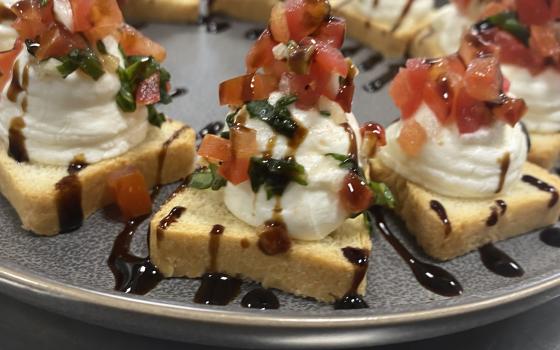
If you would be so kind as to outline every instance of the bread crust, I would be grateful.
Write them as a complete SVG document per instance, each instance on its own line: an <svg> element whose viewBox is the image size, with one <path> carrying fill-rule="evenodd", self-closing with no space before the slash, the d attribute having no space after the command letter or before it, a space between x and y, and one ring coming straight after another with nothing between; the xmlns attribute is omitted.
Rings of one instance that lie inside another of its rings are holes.
<svg viewBox="0 0 560 350"><path fill-rule="evenodd" d="M200 0L132 0L127 2L123 9L123 12L128 21L135 22L155 21L176 22L184 22L193 23L197 21L199 14L199 10Z"/></svg>
<svg viewBox="0 0 560 350"><path fill-rule="evenodd" d="M188 188L160 208L151 222L150 249L152 260L166 277L181 277L198 278L211 270L210 240L213 227L218 224L224 227L215 255L215 271L235 276L241 276L261 283L264 287L277 288L293 294L312 298L330 303L343 297L351 288L356 271L356 266L351 264L343 255L342 249L348 247L371 251L371 242L369 233L361 217L348 221L339 229L323 240L314 242L293 241L290 250L286 253L273 256L266 255L257 247L258 237L256 229L240 221L230 213L223 203L223 191L199 190ZM176 207L186 208L181 217L163 231L158 229L160 222ZM366 282L364 278L358 289L358 293L365 293Z"/></svg>
<svg viewBox="0 0 560 350"><path fill-rule="evenodd" d="M507 194L501 194L489 199L463 199L446 197L435 193L405 179L384 165L378 158L371 162L372 168L372 176L375 180L384 182L391 188L397 199L397 213L405 222L410 233L415 236L418 243L426 253L436 259L444 261L466 254L488 243L495 242L519 235L556 223L560 213L560 202L549 208L552 194L540 190L520 180ZM560 190L560 178L533 164L526 162L523 173L533 176ZM430 206L431 200L436 200L442 204L451 223L451 232L447 235L445 226L439 216ZM500 200L506 202L507 208L504 212L495 201ZM488 223L496 211L496 224L489 226Z"/></svg>
<svg viewBox="0 0 560 350"><path fill-rule="evenodd" d="M159 159L163 144L172 137L177 130L183 129L174 141L170 143L163 163L161 174L161 184L171 183L185 177L192 171L195 153L195 131L179 122L169 121L163 124L161 128L151 127L145 141L133 149L121 156L90 165L81 171L77 175L82 187L81 198L83 214L85 218L111 202L106 185L107 176L116 170L130 165L138 168L144 176L147 184L150 188L156 185L159 170ZM52 236L60 232L59 221L56 198L57 196L56 183L69 174L66 167L51 166L23 163L18 163L7 155L6 146L2 144L2 150L0 154L0 191L8 200L15 209L21 219L23 228L40 235Z"/></svg>
<svg viewBox="0 0 560 350"><path fill-rule="evenodd" d="M530 133L531 145L531 149L528 156L528 160L546 169L552 169L557 164L560 157L560 133L552 133L548 134L538 133Z"/></svg>

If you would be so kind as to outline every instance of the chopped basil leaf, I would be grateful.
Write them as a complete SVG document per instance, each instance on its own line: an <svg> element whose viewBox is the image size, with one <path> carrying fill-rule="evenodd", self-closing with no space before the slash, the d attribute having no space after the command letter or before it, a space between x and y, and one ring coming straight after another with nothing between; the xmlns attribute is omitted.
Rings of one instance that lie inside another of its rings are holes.
<svg viewBox="0 0 560 350"><path fill-rule="evenodd" d="M160 78L160 103L167 104L171 102L172 98L168 92L168 86L170 79L170 73L162 67L153 57L143 56L131 56L126 58L125 67L118 68L118 73L121 83L121 88L116 97L117 104L122 111L127 112L134 112L136 109L136 91L140 83L154 74L159 72ZM152 105L147 107L149 114L148 119L151 124L159 127L165 120L163 114L156 111L155 106Z"/></svg>
<svg viewBox="0 0 560 350"><path fill-rule="evenodd" d="M331 116L331 113L328 111L320 111L320 115L322 116L329 117Z"/></svg>
<svg viewBox="0 0 560 350"><path fill-rule="evenodd" d="M253 157L250 161L249 170L249 175L253 192L257 193L263 185L267 194L267 198L270 199L275 196L281 196L289 184L293 182L297 183L303 186L307 185L305 169L292 158L285 159L257 158Z"/></svg>
<svg viewBox="0 0 560 350"><path fill-rule="evenodd" d="M395 206L395 199L393 194L387 185L383 183L376 182L370 181L368 185L369 187L375 195L375 205L384 206L393 209Z"/></svg>
<svg viewBox="0 0 560 350"><path fill-rule="evenodd" d="M220 133L220 137L228 140L230 139L230 132L228 131L224 131Z"/></svg>
<svg viewBox="0 0 560 350"><path fill-rule="evenodd" d="M159 127L164 123L166 119L164 114L157 111L154 105L149 105L147 106L148 112L148 121L153 125Z"/></svg>
<svg viewBox="0 0 560 350"><path fill-rule="evenodd" d="M95 80L97 80L105 73L102 65L99 59L91 49L87 48L88 49L73 49L66 55L57 59L63 63L57 67L58 71L66 78L70 74L79 69L86 74Z"/></svg>
<svg viewBox="0 0 560 350"><path fill-rule="evenodd" d="M50 0L40 0L39 5L40 3L40 7L43 7L47 5L49 1Z"/></svg>
<svg viewBox="0 0 560 350"><path fill-rule="evenodd" d="M267 100L252 101L247 104L247 110L251 118L255 119L259 119L268 124L276 132L289 138L291 138L295 135L298 128L297 122L293 119L289 110L288 106L294 103L297 99L297 97L291 95L287 95L278 100L275 106L270 105Z"/></svg>
<svg viewBox="0 0 560 350"><path fill-rule="evenodd" d="M363 214L364 224L366 228L370 234L373 234L373 224L371 216L371 214L369 211L365 211Z"/></svg>
<svg viewBox="0 0 560 350"><path fill-rule="evenodd" d="M356 161L353 157L346 155L333 153L329 153L325 156L329 156L340 162L339 167L348 170L354 170L358 168L359 168L357 163Z"/></svg>
<svg viewBox="0 0 560 350"><path fill-rule="evenodd" d="M97 49L101 54L106 55L108 54L107 48L106 47L102 40L98 40L96 44Z"/></svg>
<svg viewBox="0 0 560 350"><path fill-rule="evenodd" d="M235 118L239 111L239 109L235 110L237 111L231 113L227 115L226 119L226 123L230 129L235 123Z"/></svg>
<svg viewBox="0 0 560 350"><path fill-rule="evenodd" d="M489 17L485 20L476 25L479 28L488 27L488 25L497 27L511 34L521 41L525 46L529 45L530 32L528 28L519 21L516 13L511 11L507 11Z"/></svg>
<svg viewBox="0 0 560 350"><path fill-rule="evenodd" d="M191 178L188 186L192 188L201 189L207 189L218 190L226 185L227 181L217 173L217 165L212 164L207 168L201 168L191 175Z"/></svg>

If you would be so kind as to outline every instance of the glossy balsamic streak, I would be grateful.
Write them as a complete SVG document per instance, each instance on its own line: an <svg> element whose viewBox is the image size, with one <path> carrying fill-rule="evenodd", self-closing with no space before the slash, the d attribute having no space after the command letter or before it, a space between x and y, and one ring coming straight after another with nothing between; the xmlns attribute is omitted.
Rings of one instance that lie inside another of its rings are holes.
<svg viewBox="0 0 560 350"><path fill-rule="evenodd" d="M25 137L22 130L25 128L25 123L22 117L15 117L10 121L9 136L8 155L18 163L28 162L29 158L25 144Z"/></svg>
<svg viewBox="0 0 560 350"><path fill-rule="evenodd" d="M356 55L359 52L364 49L364 46L359 44L358 45L350 46L342 48L341 51L343 55L343 56L348 57Z"/></svg>
<svg viewBox="0 0 560 350"><path fill-rule="evenodd" d="M555 187L551 186L545 182L530 175L525 175L522 177L522 181L537 188L542 191L551 193L551 198L549 202L549 208L553 207L558 203L559 195L557 190Z"/></svg>
<svg viewBox="0 0 560 350"><path fill-rule="evenodd" d="M496 200L496 204L500 209L500 215L503 216L507 211L507 207L508 209L507 203L503 200Z"/></svg>
<svg viewBox="0 0 560 350"><path fill-rule="evenodd" d="M56 193L56 199L59 222L60 233L68 233L79 229L83 224L84 216L82 206L82 186L79 178L78 173L86 168L89 164L80 156L78 156L70 163L67 169L68 175L64 177L55 185Z"/></svg>
<svg viewBox="0 0 560 350"><path fill-rule="evenodd" d="M449 235L452 231L452 225L447 215L447 213L445 209L439 201L433 200L431 201L430 202L430 208L434 211L435 211L438 216L442 222L444 226L445 230L445 236L449 236Z"/></svg>
<svg viewBox="0 0 560 350"><path fill-rule="evenodd" d="M207 134L216 135L220 134L223 129L224 129L225 125L223 122L213 122L208 124L197 133L197 139L202 140Z"/></svg>
<svg viewBox="0 0 560 350"><path fill-rule="evenodd" d="M225 227L221 225L214 225L210 233L208 249L209 253L210 262L208 270L210 272L217 272L217 260L220 244L221 238L225 231Z"/></svg>
<svg viewBox="0 0 560 350"><path fill-rule="evenodd" d="M241 302L241 305L246 308L256 309L263 310L274 310L279 309L280 305L279 301L276 295L269 289L260 288L256 288L247 293L243 298Z"/></svg>
<svg viewBox="0 0 560 350"><path fill-rule="evenodd" d="M339 300L337 300L334 306L335 309L361 309L369 307L361 295L358 294L359 287L366 275L369 262L369 256L370 252L367 250L350 247L342 248L342 252L344 256L349 262L355 266L355 270L353 280L349 291Z"/></svg>
<svg viewBox="0 0 560 350"><path fill-rule="evenodd" d="M177 98L185 95L188 94L189 90L187 88L183 87L179 87L170 93L170 96L173 98Z"/></svg>
<svg viewBox="0 0 560 350"><path fill-rule="evenodd" d="M16 61L16 63L13 69L12 78L8 89L7 94L8 99L12 102L17 102L17 101L19 94L23 92L24 90L20 82L20 73L19 66Z"/></svg>
<svg viewBox="0 0 560 350"><path fill-rule="evenodd" d="M292 242L287 230L285 223L283 221L275 220L270 220L265 223L263 231L259 234L258 247L265 254L271 256L282 254L288 252L292 246Z"/></svg>
<svg viewBox="0 0 560 350"><path fill-rule="evenodd" d="M391 32L396 32L402 24L405 19L409 13L413 4L415 0L407 0L407 1L401 12L397 21L394 25L391 30Z"/></svg>
<svg viewBox="0 0 560 350"><path fill-rule="evenodd" d="M172 143L180 137L182 133L183 133L190 128L185 125L180 128L173 133L170 138L165 141L159 153L158 158L158 165L156 181L156 185L159 187L162 182L162 174L165 161L167 157L168 150Z"/></svg>
<svg viewBox="0 0 560 350"><path fill-rule="evenodd" d="M201 280L201 284L194 297L194 302L199 304L224 306L228 304L239 295L242 281L239 279L220 273L208 273L203 276Z"/></svg>
<svg viewBox="0 0 560 350"><path fill-rule="evenodd" d="M540 237L541 241L546 244L550 246L560 248L560 228L556 227L552 227L546 229L541 232Z"/></svg>
<svg viewBox="0 0 560 350"><path fill-rule="evenodd" d="M130 253L130 246L134 235L139 227L150 216L146 216L128 221L123 229L114 242L111 254L108 259L107 263L115 278L115 290L121 292L140 295L144 295L156 287L163 278L163 276L152 262L149 257L139 257Z"/></svg>
<svg viewBox="0 0 560 350"><path fill-rule="evenodd" d="M402 66L402 64L391 64L385 72L375 79L367 83L363 88L366 92L374 93L380 91L387 84L392 81L397 74L399 70Z"/></svg>
<svg viewBox="0 0 560 350"><path fill-rule="evenodd" d="M417 280L423 287L437 294L448 297L460 296L463 292L462 286L454 276L442 268L437 266L425 263L419 260L409 252L407 248L398 240L390 230L387 225L384 217L383 208L379 207L372 207L371 213L375 219L376 224L382 235L391 245L411 269Z"/></svg>
<svg viewBox="0 0 560 350"><path fill-rule="evenodd" d="M500 193L502 190L505 183L506 176L510 166L510 159L511 157L509 152L505 154L504 154L503 158L500 161L500 178L498 187L495 193Z"/></svg>
<svg viewBox="0 0 560 350"><path fill-rule="evenodd" d="M511 278L516 277L520 277L524 275L524 271L522 267L508 255L504 252L499 249L492 244L487 244L479 249L480 256L482 261L486 268L492 272L501 276Z"/></svg>
<svg viewBox="0 0 560 350"><path fill-rule="evenodd" d="M527 143L528 152L529 151L531 151L532 145L532 141L530 135L530 134L525 123L521 122L520 122L522 129L522 130L526 137Z"/></svg>
<svg viewBox="0 0 560 350"><path fill-rule="evenodd" d="M499 219L498 208L493 206L493 207L489 208L491 209L491 213L487 220L486 221L486 226L490 227L495 226L498 222Z"/></svg>
<svg viewBox="0 0 560 350"><path fill-rule="evenodd" d="M261 28L253 28L246 31L244 37L249 40L253 41L257 39L258 39L265 29Z"/></svg>
<svg viewBox="0 0 560 350"><path fill-rule="evenodd" d="M174 223L176 223L186 210L186 207L177 206L171 209L169 214L162 219L158 225L157 232L156 231L157 237L157 241L160 242L164 239L165 231Z"/></svg>
<svg viewBox="0 0 560 350"><path fill-rule="evenodd" d="M378 53L375 53L371 55L364 61L359 65L360 69L365 71L369 71L373 69L384 60L384 58L382 54Z"/></svg>

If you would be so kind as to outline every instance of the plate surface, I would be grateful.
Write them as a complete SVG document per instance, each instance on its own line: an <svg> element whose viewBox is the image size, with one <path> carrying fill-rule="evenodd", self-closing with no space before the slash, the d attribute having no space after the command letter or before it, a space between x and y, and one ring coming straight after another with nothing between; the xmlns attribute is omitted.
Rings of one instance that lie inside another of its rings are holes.
<svg viewBox="0 0 560 350"><path fill-rule="evenodd" d="M512 256L527 272L522 278L510 279L498 276L485 269L477 252L440 265L455 275L465 289L462 297L446 298L432 293L420 286L405 263L377 232L373 236L374 251L371 257L366 300L371 307L365 310L335 311L331 306L277 292L281 305L281 310L261 312L242 309L239 300L253 285L245 283L240 297L226 307L206 307L191 302L200 281L179 279L166 280L146 296L140 297L113 292L113 277L106 263L114 240L123 227L107 221L100 212L87 220L83 228L77 232L52 238L39 238L21 230L16 214L4 198L0 200L0 290L22 300L80 320L118 329L152 336L192 342L237 347L257 347L330 348L391 343L445 334L477 326L510 316L560 295L560 250L543 245L537 234L525 235L496 245ZM244 57L251 44L245 34L257 25L231 21L231 28L218 34L208 33L204 27L150 24L143 31L166 46L169 52L167 66L172 73L174 86L187 88L189 92L165 109L169 115L186 122L198 129L212 121L223 120L227 110L218 106L217 87L221 81L242 74ZM354 111L360 121L375 120L387 124L399 115L392 105L385 89L373 94L366 92L360 87L384 73L392 62L384 62L360 74ZM402 232L398 221L393 227L401 241L423 260L429 261ZM134 239L135 252L146 254L146 224ZM373 52L362 48L353 57L358 64L367 60Z"/></svg>

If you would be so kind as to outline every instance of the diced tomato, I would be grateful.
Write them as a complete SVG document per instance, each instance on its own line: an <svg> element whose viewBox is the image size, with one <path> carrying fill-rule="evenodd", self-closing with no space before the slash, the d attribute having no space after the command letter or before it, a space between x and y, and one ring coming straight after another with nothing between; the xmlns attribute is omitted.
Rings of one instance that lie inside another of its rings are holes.
<svg viewBox="0 0 560 350"><path fill-rule="evenodd" d="M275 41L283 43L287 43L290 39L290 33L288 25L284 3L278 2L272 9L271 13L270 22L270 31Z"/></svg>
<svg viewBox="0 0 560 350"><path fill-rule="evenodd" d="M318 47L315 56L315 62L325 71L335 73L345 78L348 74L348 64L345 58L339 50L333 47L326 45L318 45Z"/></svg>
<svg viewBox="0 0 560 350"><path fill-rule="evenodd" d="M468 65L464 78L465 83L466 92L476 99L482 101L491 101L496 100L499 96L503 86L502 75L500 69L498 60L492 56L474 58Z"/></svg>
<svg viewBox="0 0 560 350"><path fill-rule="evenodd" d="M504 31L497 31L494 37L494 41L497 46L499 46L499 58L501 63L512 64L528 68L534 73L542 70L543 63L544 59L539 57L527 47L510 34Z"/></svg>
<svg viewBox="0 0 560 350"><path fill-rule="evenodd" d="M389 93L397 107L398 107L404 119L410 118L416 111L422 102L422 94L428 74L428 69L419 67L418 69L402 68L392 82Z"/></svg>
<svg viewBox="0 0 560 350"><path fill-rule="evenodd" d="M515 126L527 111L527 107L525 102L521 99L515 99L511 98L506 100L505 102L493 108L492 111L496 118L502 120L507 123L511 126Z"/></svg>
<svg viewBox="0 0 560 350"><path fill-rule="evenodd" d="M549 5L550 0L516 0L517 11L520 21L525 24L530 25L542 25L547 23L551 18L551 13Z"/></svg>
<svg viewBox="0 0 560 350"><path fill-rule="evenodd" d="M85 32L91 29L93 25L90 19L91 13L95 0L70 0L72 8L73 20L73 32Z"/></svg>
<svg viewBox="0 0 560 350"><path fill-rule="evenodd" d="M13 48L11 50L0 52L0 90L3 90L6 84L12 77L12 72L15 61L24 46L22 42L19 38L15 43Z"/></svg>
<svg viewBox="0 0 560 350"><path fill-rule="evenodd" d="M219 93L220 105L226 105L241 106L245 103L255 100L262 100L268 98L270 94L276 90L278 86L278 81L276 77L270 75L254 74L249 74L228 80L220 84Z"/></svg>
<svg viewBox="0 0 560 350"><path fill-rule="evenodd" d="M315 106L319 99L321 94L318 90L318 85L311 75L300 75L289 73L286 75L289 85L289 92L297 97L296 106L301 109L307 110Z"/></svg>
<svg viewBox="0 0 560 350"><path fill-rule="evenodd" d="M502 89L504 93L508 93L510 91L511 85L511 81L504 76L503 79L503 85Z"/></svg>
<svg viewBox="0 0 560 350"><path fill-rule="evenodd" d="M208 134L204 138L199 148L198 153L199 156L215 162L217 161L221 162L231 160L231 142L228 140L215 135Z"/></svg>
<svg viewBox="0 0 560 350"><path fill-rule="evenodd" d="M361 126L360 131L363 138L367 137L367 135L373 135L377 138L379 146L384 146L387 144L386 137L386 133L384 128L380 124L372 122L367 122Z"/></svg>
<svg viewBox="0 0 560 350"><path fill-rule="evenodd" d="M551 23L547 25L539 26L535 25L531 27L531 33L530 44L531 48L536 50L540 56L553 58L557 63L560 59L560 43L557 36L557 32L554 24Z"/></svg>
<svg viewBox="0 0 560 350"><path fill-rule="evenodd" d="M53 4L50 0L45 6L41 6L40 0L22 0L14 4L11 9L16 14L17 18L12 25L22 39L34 39L49 29L54 22Z"/></svg>
<svg viewBox="0 0 560 350"><path fill-rule="evenodd" d="M460 133L463 134L471 133L475 132L484 126L490 125L493 120L493 117L491 112L484 102L475 99L464 89L460 89L455 99L453 110L453 114L457 124Z"/></svg>
<svg viewBox="0 0 560 350"><path fill-rule="evenodd" d="M150 56L160 62L164 61L166 57L166 50L162 46L148 38L132 27L125 24L120 29L121 36L120 45L126 55L131 56Z"/></svg>
<svg viewBox="0 0 560 350"><path fill-rule="evenodd" d="M241 125L233 125L230 130L231 150L232 154L232 158L249 158L253 156L258 153L258 146L256 136L256 131Z"/></svg>
<svg viewBox="0 0 560 350"><path fill-rule="evenodd" d="M290 38L298 42L305 37L315 32L323 22L329 16L331 8L328 0L286 0L285 5L287 22L290 34Z"/></svg>
<svg viewBox="0 0 560 350"><path fill-rule="evenodd" d="M560 18L560 0L551 0L551 6L550 4L551 10L551 18L555 20L559 18Z"/></svg>
<svg viewBox="0 0 560 350"><path fill-rule="evenodd" d="M408 120L404 121L402 128L398 137L397 141L401 148L405 153L411 157L415 157L419 155L422 151L423 147L427 140L427 134L424 128L417 121L413 119Z"/></svg>
<svg viewBox="0 0 560 350"><path fill-rule="evenodd" d="M501 2L489 2L483 9L481 13L480 18L487 18L504 12L513 10L513 8L512 4ZM511 2L515 0L511 0L507 2Z"/></svg>
<svg viewBox="0 0 560 350"><path fill-rule="evenodd" d="M423 97L424 101L436 116L441 123L443 124L447 123L450 119L452 100L453 102L453 91L444 84L447 78L444 76L439 79L439 82L432 81L428 81L423 91Z"/></svg>
<svg viewBox="0 0 560 350"><path fill-rule="evenodd" d="M249 52L246 58L246 63L247 73L255 73L259 68L270 67L274 64L275 60L272 49L276 46L276 42L272 38L271 32L267 29L262 33Z"/></svg>
<svg viewBox="0 0 560 350"><path fill-rule="evenodd" d="M272 64L269 66L265 66L263 70L266 75L271 75L275 77L282 77L284 73L288 73L289 72L289 68L287 62L283 61L274 60Z"/></svg>
<svg viewBox="0 0 560 350"><path fill-rule="evenodd" d="M120 28L124 22L124 18L116 0L94 0L94 3L91 9L89 18L92 25L92 27L86 34L92 43L98 40L102 39L108 35L112 34ZM156 58L155 54L153 58Z"/></svg>
<svg viewBox="0 0 560 350"><path fill-rule="evenodd" d="M71 50L76 48L81 49L86 48L88 45L84 38L80 35L71 33L62 25L58 23L55 23L45 32L40 36L40 46L35 55L40 61L52 57L60 57L68 54Z"/></svg>
<svg viewBox="0 0 560 350"><path fill-rule="evenodd" d="M359 213L367 209L371 206L374 197L372 192L364 180L359 177L356 173L350 172L345 178L341 189L339 193L340 194L341 204L345 210L352 214Z"/></svg>
<svg viewBox="0 0 560 350"><path fill-rule="evenodd" d="M249 180L249 170L250 158L231 158L230 160L223 162L223 163L218 170L219 174L227 180L234 185L238 185L248 180Z"/></svg>
<svg viewBox="0 0 560 350"><path fill-rule="evenodd" d="M343 46L344 41L346 32L346 23L344 19L337 17L331 17L328 21L324 22L314 34L313 32L313 36L318 42L327 44L336 48L339 49Z"/></svg>
<svg viewBox="0 0 560 350"><path fill-rule="evenodd" d="M469 14L468 13L469 8L471 4L472 0L452 0L452 1L461 12L465 15Z"/></svg>
<svg viewBox="0 0 560 350"><path fill-rule="evenodd" d="M107 180L107 185L113 199L117 204L124 219L131 219L150 214L152 210L152 203L143 174L136 167L127 167L110 174Z"/></svg>
<svg viewBox="0 0 560 350"><path fill-rule="evenodd" d="M144 81L140 82L136 91L136 102L141 105L151 105L159 102L161 98L160 93L160 75L158 71L146 79Z"/></svg>
<svg viewBox="0 0 560 350"><path fill-rule="evenodd" d="M352 109L352 104L353 98L355 91L355 85L353 79L347 78L340 88L337 96L336 101L346 113L351 113Z"/></svg>

